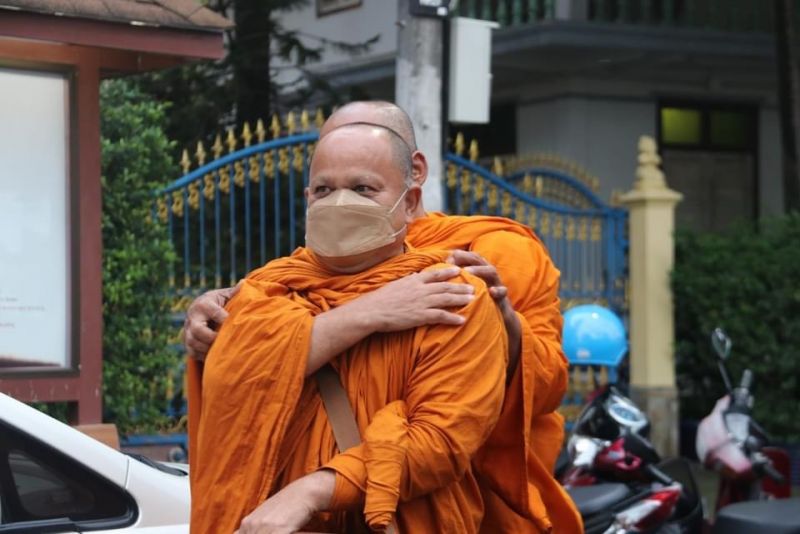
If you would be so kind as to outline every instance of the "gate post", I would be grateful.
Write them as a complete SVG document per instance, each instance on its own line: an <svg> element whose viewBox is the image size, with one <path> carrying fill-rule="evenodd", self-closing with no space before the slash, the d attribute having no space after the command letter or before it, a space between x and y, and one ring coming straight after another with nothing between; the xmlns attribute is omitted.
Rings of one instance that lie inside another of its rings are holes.
<svg viewBox="0 0 800 534"><path fill-rule="evenodd" d="M673 298L670 285L670 275L674 262L674 214L676 205L682 198L681 194L668 188L663 173L659 168L660 160L654 140L648 136L641 136L638 146L638 166L633 189L622 196L620 200L629 209L630 327L631 348L630 353L630 382L632 398L647 414L651 422L651 440L658 451L665 456L678 455L678 399L675 379Z"/></svg>

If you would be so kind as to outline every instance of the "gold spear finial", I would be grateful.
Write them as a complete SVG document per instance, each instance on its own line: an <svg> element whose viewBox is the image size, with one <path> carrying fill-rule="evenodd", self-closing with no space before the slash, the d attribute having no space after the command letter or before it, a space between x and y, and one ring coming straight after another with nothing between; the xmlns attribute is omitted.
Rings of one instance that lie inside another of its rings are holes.
<svg viewBox="0 0 800 534"><path fill-rule="evenodd" d="M262 119L258 119L255 131L257 138L259 143L264 143L266 136L266 132L263 121Z"/></svg>
<svg viewBox="0 0 800 534"><path fill-rule="evenodd" d="M227 133L226 144L227 144L229 153L231 153L235 151L237 145L237 141L232 127L227 129Z"/></svg>
<svg viewBox="0 0 800 534"><path fill-rule="evenodd" d="M221 137L218 133L215 137L214 143L211 148L214 155L214 159L219 159L224 149L221 139Z"/></svg>
<svg viewBox="0 0 800 534"><path fill-rule="evenodd" d="M184 174L188 173L191 166L191 161L188 154L188 150L184 149L182 152L182 156L180 162L179 162Z"/></svg>
<svg viewBox="0 0 800 534"><path fill-rule="evenodd" d="M462 132L458 132L455 139L454 146L454 150L457 156L461 156L464 154L465 146L465 140Z"/></svg>
<svg viewBox="0 0 800 534"><path fill-rule="evenodd" d="M196 150L195 155L197 162L200 167L204 165L206 161L207 154L202 143L202 141L198 141Z"/></svg>
<svg viewBox="0 0 800 534"><path fill-rule="evenodd" d="M286 121L287 131L289 135L293 135L296 130L296 122L295 115L293 111L289 111L286 117Z"/></svg>
<svg viewBox="0 0 800 534"><path fill-rule="evenodd" d="M270 126L271 131L273 139L279 138L281 131L281 126L280 121L277 114L273 114Z"/></svg>
<svg viewBox="0 0 800 534"><path fill-rule="evenodd" d="M301 131L306 132L310 129L310 120L308 111L305 109L303 109L300 119L301 127Z"/></svg>
<svg viewBox="0 0 800 534"><path fill-rule="evenodd" d="M314 120L316 128L319 130L321 129L325 121L324 113L320 107L319 106L316 110Z"/></svg>
<svg viewBox="0 0 800 534"><path fill-rule="evenodd" d="M245 148L250 146L253 135L251 131L249 123L245 122L243 126L242 133L241 135L244 142Z"/></svg>
<svg viewBox="0 0 800 534"><path fill-rule="evenodd" d="M473 162L477 162L479 155L479 150L478 143L476 139L472 139L470 143L469 150L469 159Z"/></svg>

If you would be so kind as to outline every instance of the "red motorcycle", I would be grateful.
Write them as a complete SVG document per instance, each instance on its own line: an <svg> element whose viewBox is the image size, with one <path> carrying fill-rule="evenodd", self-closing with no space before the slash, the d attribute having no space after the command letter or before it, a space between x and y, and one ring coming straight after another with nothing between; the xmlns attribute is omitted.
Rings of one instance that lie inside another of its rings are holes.
<svg viewBox="0 0 800 534"><path fill-rule="evenodd" d="M751 391L753 376L749 369L744 370L739 386L733 387L725 363L730 354L732 343L722 329L718 328L712 333L712 345L717 356L718 366L728 394L717 402L713 410L699 425L696 442L698 456L708 468L718 471L720 475L715 520L707 525L714 528L710 532L736 534L750 532L766 532L777 534L800 534L800 499L789 499L791 491L789 483L790 464L788 454L782 449L768 446L770 440L767 434L751 416L754 399Z"/></svg>
<svg viewBox="0 0 800 534"><path fill-rule="evenodd" d="M679 459L662 461L650 442L643 435L649 426L646 415L629 399L612 386L607 386L589 401L577 419L568 446L568 462L561 471L559 478L574 501L583 518L586 534L618 534L636 532L671 533L692 533L698 531L702 522L702 510L693 478L686 462Z"/></svg>

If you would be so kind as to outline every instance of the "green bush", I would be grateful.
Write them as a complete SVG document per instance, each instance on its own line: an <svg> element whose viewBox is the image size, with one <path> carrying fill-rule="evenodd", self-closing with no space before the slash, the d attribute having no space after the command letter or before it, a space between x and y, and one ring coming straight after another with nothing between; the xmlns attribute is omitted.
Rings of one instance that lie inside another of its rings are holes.
<svg viewBox="0 0 800 534"><path fill-rule="evenodd" d="M164 133L165 105L152 101L126 80L105 81L101 88L102 184L103 190L103 321L103 384L104 418L117 424L122 432L152 430L162 424L170 371L175 368L178 356L168 348L171 329L169 301L167 297L169 263L175 258L164 226L151 220L152 191L176 173L170 155L174 147Z"/></svg>
<svg viewBox="0 0 800 534"><path fill-rule="evenodd" d="M800 398L800 214L760 222L758 226L741 226L725 235L716 235L679 232L676 237L676 263L672 278L675 301L676 336L676 357L682 418L701 418L710 412L716 399L724 394L724 388L710 344L710 334L715 326L722 326L734 342L728 364L734 383L739 380L744 369L750 368L755 375L754 390L756 398L754 417L778 439L797 442L800 438L800 420L797 409Z"/></svg>

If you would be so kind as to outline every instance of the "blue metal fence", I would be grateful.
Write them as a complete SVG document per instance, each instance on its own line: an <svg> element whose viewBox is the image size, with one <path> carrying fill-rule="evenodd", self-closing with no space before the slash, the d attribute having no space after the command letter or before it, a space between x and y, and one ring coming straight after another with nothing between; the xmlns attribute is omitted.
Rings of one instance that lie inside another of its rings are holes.
<svg viewBox="0 0 800 534"><path fill-rule="evenodd" d="M555 264L561 271L560 295L565 307L584 302L596 302L609 306L624 314L628 244L626 235L627 214L625 210L607 205L589 188L579 180L558 171L544 168L530 168L522 170L505 179L459 155L448 153L445 157L446 177L444 182L447 211L464 215L481 214L508 217L531 227L544 242Z"/></svg>

